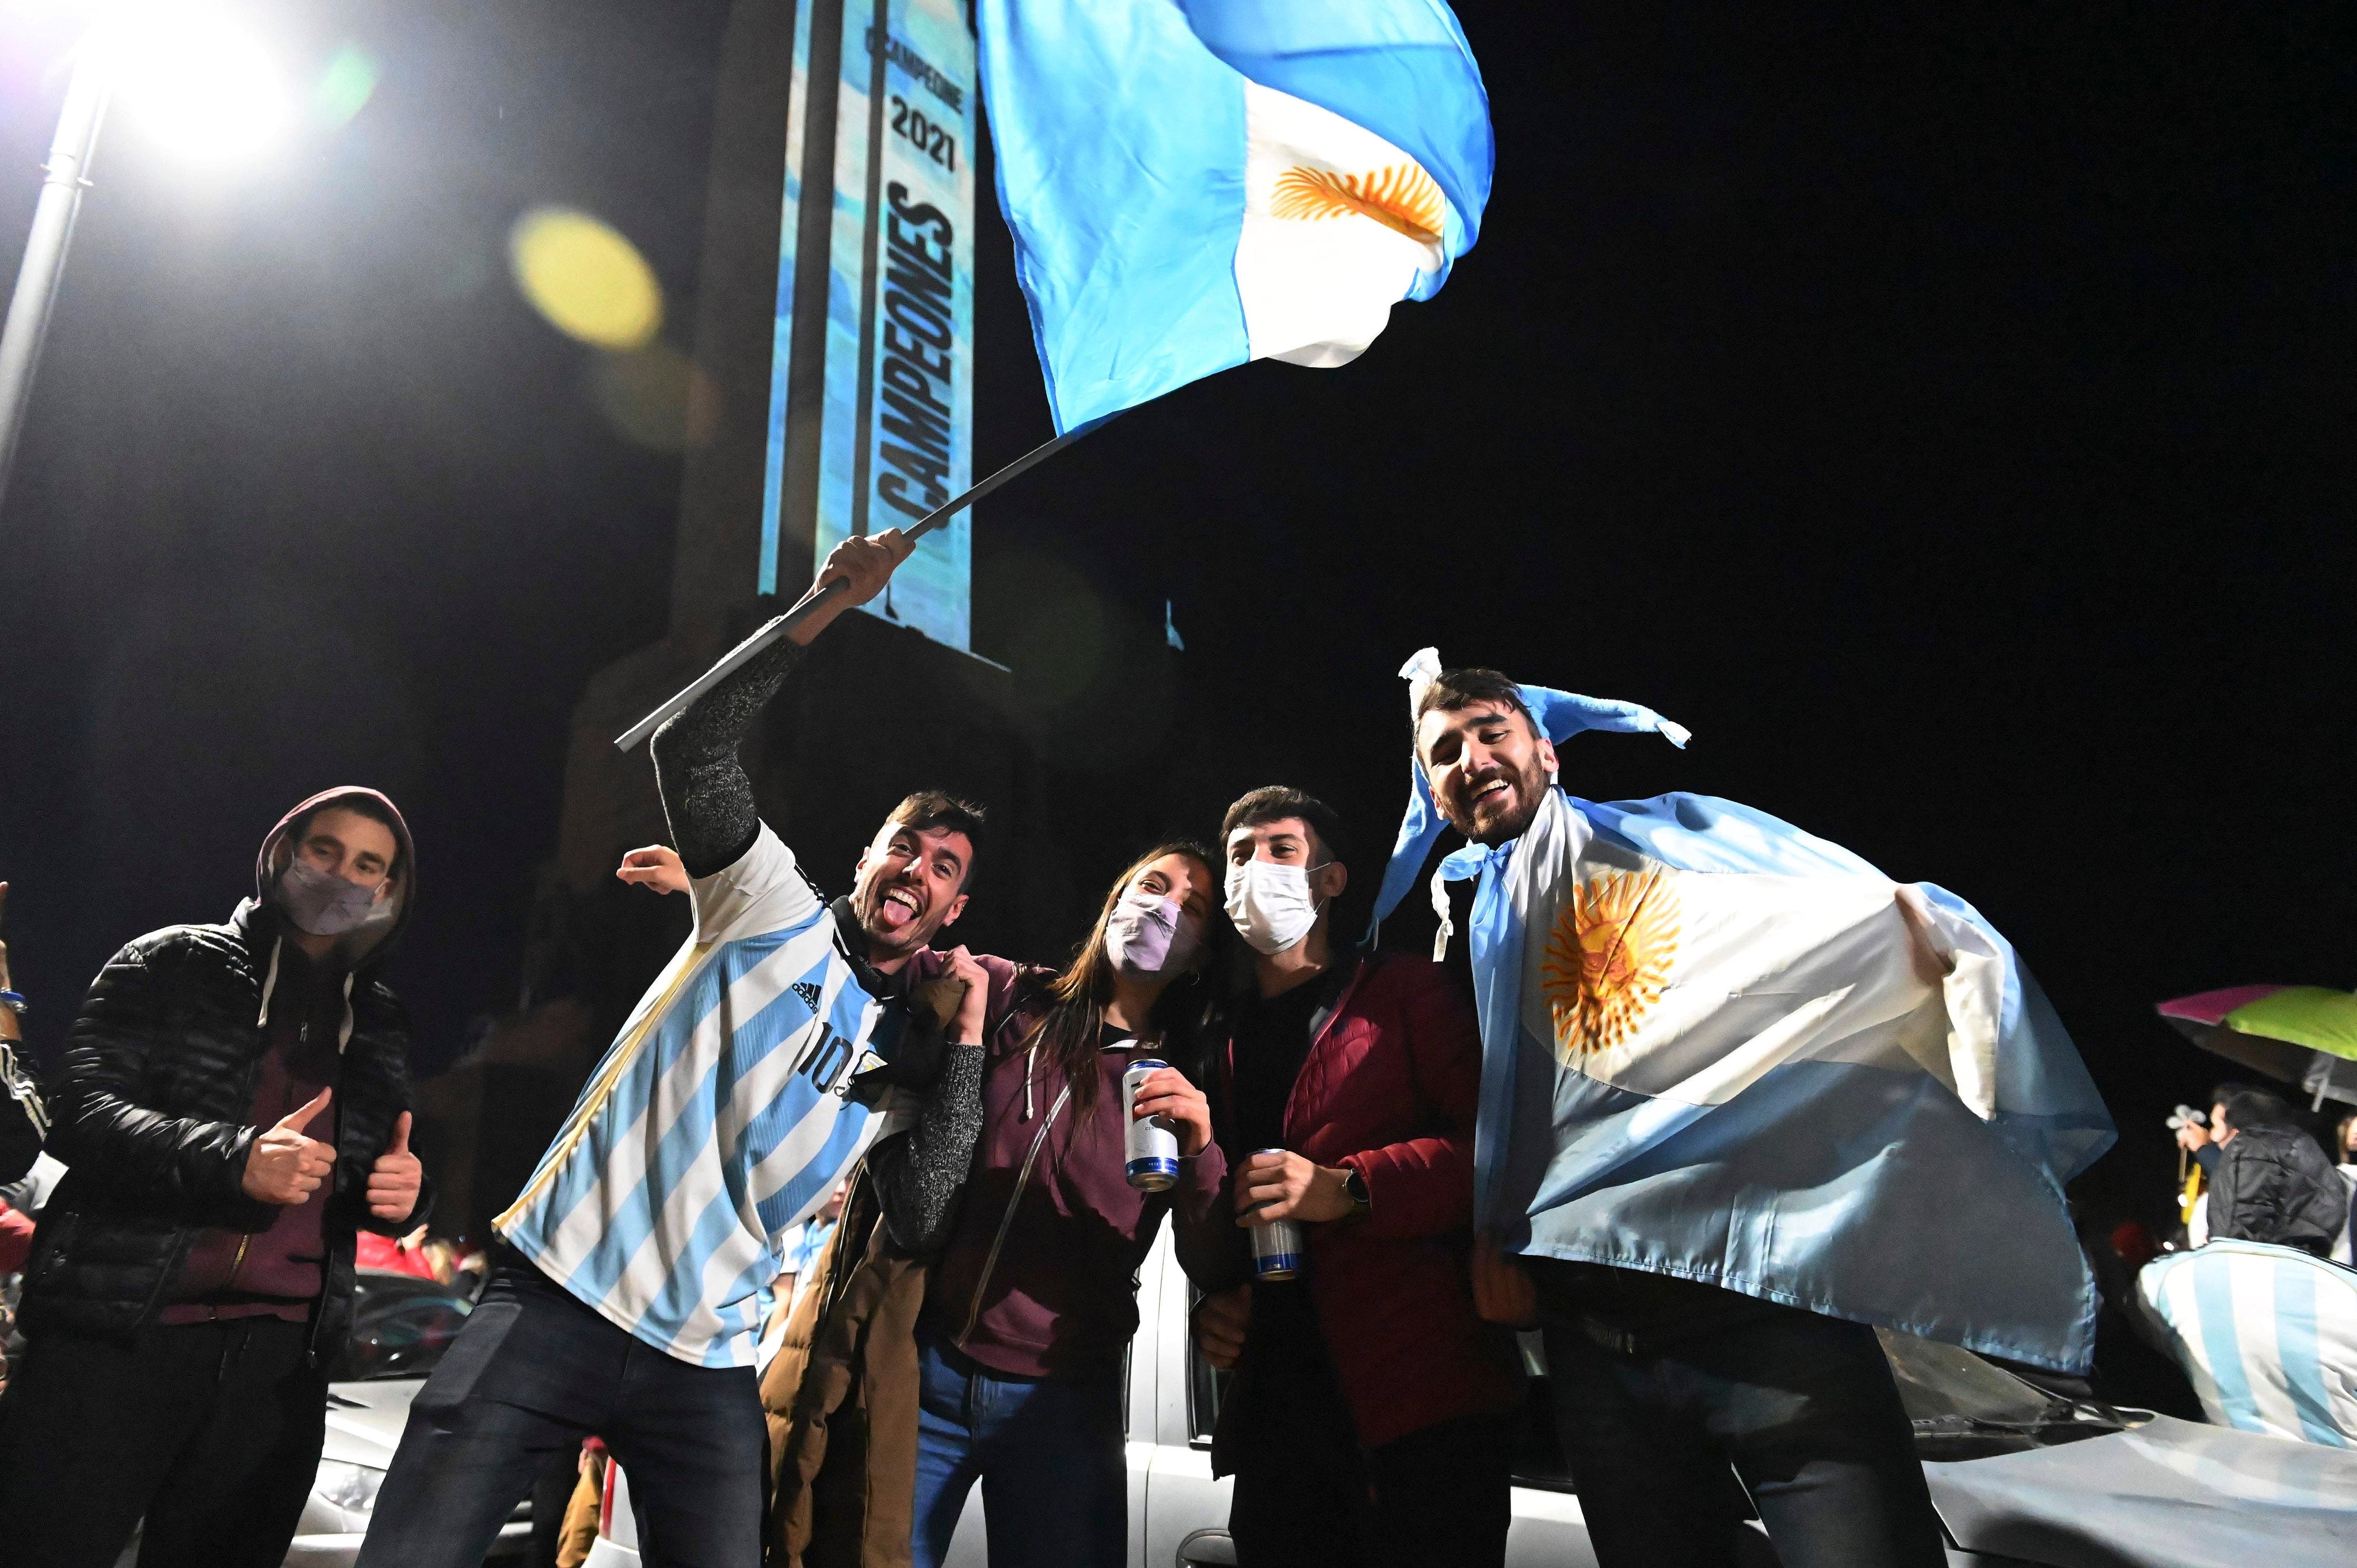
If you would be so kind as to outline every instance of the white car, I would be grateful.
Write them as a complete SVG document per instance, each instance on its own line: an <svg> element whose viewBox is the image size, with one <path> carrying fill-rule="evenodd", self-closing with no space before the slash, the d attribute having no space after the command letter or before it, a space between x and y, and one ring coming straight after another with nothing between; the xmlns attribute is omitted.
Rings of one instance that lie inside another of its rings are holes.
<svg viewBox="0 0 2357 1568"><path fill-rule="evenodd" d="M1951 1568L2346 1568L2357 1553L2357 1453L2057 1398L1966 1350L1888 1333L1883 1337L1948 1540ZM1196 1355L1187 1326L1192 1294L1164 1232L1139 1275L1140 1326L1126 1369L1131 1568L1184 1568L1235 1563L1227 1528L1230 1483L1211 1479L1209 1447L1222 1379ZM1509 1568L1594 1568L1587 1528L1555 1439L1538 1336L1523 1337L1533 1400L1513 1489ZM638 1568L637 1537L625 1478L614 1466L589 1568ZM980 1487L971 1493L950 1552L951 1568L987 1568ZM1772 1566L1775 1555L1755 1525L1744 1555Z"/></svg>
<svg viewBox="0 0 2357 1568"><path fill-rule="evenodd" d="M324 1446L314 1483L285 1562L288 1568L347 1568L356 1560L380 1487L404 1429L411 1402L472 1309L465 1290L404 1273L361 1271L351 1337L330 1374ZM533 1528L528 1499L510 1516L490 1555L495 1561L529 1552ZM135 1568L139 1544L135 1536L115 1568Z"/></svg>

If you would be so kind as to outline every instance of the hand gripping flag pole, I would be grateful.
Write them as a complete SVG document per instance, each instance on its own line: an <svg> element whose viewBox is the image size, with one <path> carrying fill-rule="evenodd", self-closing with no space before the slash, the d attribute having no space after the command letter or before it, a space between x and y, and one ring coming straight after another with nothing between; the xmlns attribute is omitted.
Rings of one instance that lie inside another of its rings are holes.
<svg viewBox="0 0 2357 1568"><path fill-rule="evenodd" d="M808 593L789 610L759 628L710 669L616 739L617 747L627 752L640 745L667 719L689 706L705 693L835 598L848 585L838 577ZM1076 426L1046 442L930 512L907 532L907 538L914 541L1105 422L1104 417Z"/></svg>

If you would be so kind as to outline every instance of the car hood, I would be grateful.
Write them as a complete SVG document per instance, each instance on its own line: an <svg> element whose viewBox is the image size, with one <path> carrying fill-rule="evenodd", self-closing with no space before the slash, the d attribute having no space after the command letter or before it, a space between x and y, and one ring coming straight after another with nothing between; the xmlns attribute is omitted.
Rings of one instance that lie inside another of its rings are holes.
<svg viewBox="0 0 2357 1568"><path fill-rule="evenodd" d="M2346 1565L2357 1530L2357 1452L2158 1416L2130 1431L2025 1453L1923 1466L1938 1511L1961 1548L2067 1568L2247 1568L2262 1559L2268 1568Z"/></svg>
<svg viewBox="0 0 2357 1568"><path fill-rule="evenodd" d="M425 1380L404 1378L330 1383L323 1458L380 1469L388 1468L404 1426L411 1403Z"/></svg>

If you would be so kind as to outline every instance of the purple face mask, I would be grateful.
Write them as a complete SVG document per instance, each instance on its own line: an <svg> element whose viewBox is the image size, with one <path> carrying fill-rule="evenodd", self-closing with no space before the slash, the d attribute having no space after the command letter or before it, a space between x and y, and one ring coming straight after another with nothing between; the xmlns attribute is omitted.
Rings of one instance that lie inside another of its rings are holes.
<svg viewBox="0 0 2357 1568"><path fill-rule="evenodd" d="M340 936L368 923L390 918L393 909L389 899L380 899L381 887L364 887L311 865L296 854L280 875L278 890L281 907L289 920L299 929L315 936Z"/></svg>
<svg viewBox="0 0 2357 1568"><path fill-rule="evenodd" d="M1123 894L1106 925L1105 942L1108 956L1121 972L1135 978L1150 979L1182 973L1191 965L1200 943L1200 923L1182 910L1178 897L1134 888Z"/></svg>

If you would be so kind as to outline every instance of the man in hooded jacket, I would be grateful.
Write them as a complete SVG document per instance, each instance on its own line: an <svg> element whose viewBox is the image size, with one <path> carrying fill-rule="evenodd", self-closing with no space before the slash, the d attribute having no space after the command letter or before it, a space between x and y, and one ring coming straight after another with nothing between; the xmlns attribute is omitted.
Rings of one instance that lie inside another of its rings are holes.
<svg viewBox="0 0 2357 1568"><path fill-rule="evenodd" d="M141 1564L273 1565L282 1562L312 1486L323 1441L328 1368L350 1326L357 1231L399 1234L415 1227L429 1207L417 1160L409 1152L408 1017L376 974L415 904L414 845L398 811L378 791L347 787L313 796L290 811L263 842L253 893L224 924L172 926L139 938L115 954L94 983L50 1086L50 1152L70 1167L44 1212L26 1275L22 1316L29 1348L0 1406L0 1565L110 1565L145 1517Z"/></svg>

